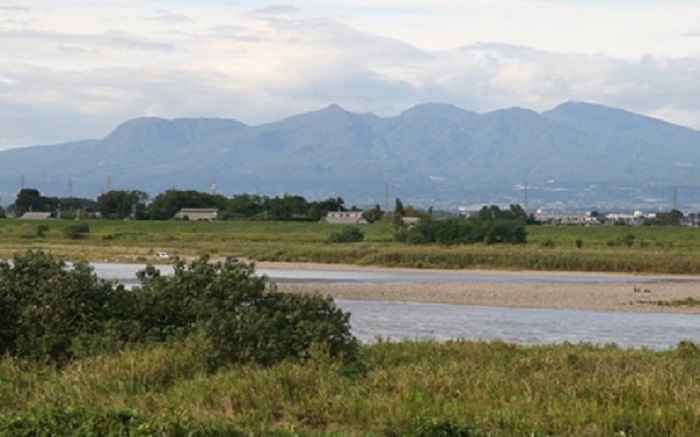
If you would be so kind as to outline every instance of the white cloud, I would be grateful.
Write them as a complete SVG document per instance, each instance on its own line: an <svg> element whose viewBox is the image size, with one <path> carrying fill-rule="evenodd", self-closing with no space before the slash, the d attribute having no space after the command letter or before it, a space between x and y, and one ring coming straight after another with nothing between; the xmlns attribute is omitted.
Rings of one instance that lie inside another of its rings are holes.
<svg viewBox="0 0 700 437"><path fill-rule="evenodd" d="M0 22L0 127L3 132L0 147L99 137L127 118L148 115L168 117L205 116L229 117L256 124L335 103L355 111L394 115L417 103L439 101L482 112L516 105L544 111L566 100L590 101L616 106L700 128L700 61L691 42L700 31L691 17L700 15L700 6L683 0L644 7L624 0L608 2L535 0L525 3L519 0L406 2L396 0L343 2L334 0L299 2L294 6L270 6L268 2L184 1L110 1L88 6L76 1L24 1L21 8L0 4L8 18Z"/></svg>

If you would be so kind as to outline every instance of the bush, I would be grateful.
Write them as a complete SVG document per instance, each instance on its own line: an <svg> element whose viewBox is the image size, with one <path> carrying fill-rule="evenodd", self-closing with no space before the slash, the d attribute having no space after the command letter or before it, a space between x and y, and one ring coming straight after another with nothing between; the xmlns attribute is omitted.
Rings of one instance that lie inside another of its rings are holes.
<svg viewBox="0 0 700 437"><path fill-rule="evenodd" d="M488 220L474 217L467 219L424 220L408 231L406 241L416 244L427 243L436 243L449 245L460 244L473 244L478 243L495 244L499 243L518 244L526 242L527 235L524 221L514 220Z"/></svg>
<svg viewBox="0 0 700 437"><path fill-rule="evenodd" d="M448 420L441 420L426 418L417 418L408 435L412 437L478 437L490 435L473 430L471 428L462 426L454 423Z"/></svg>
<svg viewBox="0 0 700 437"><path fill-rule="evenodd" d="M236 362L253 362L267 365L287 359L304 359L312 345L327 346L330 355L353 360L357 353L357 341L350 333L349 316L336 307L332 299L316 295L285 294L276 291L273 285L269 285L264 277L256 276L253 267L244 263L209 263L208 257L204 256L188 265L178 261L173 277L164 277L152 266L139 273L142 284L135 292L141 299L137 313L140 318L141 336L149 341L164 341L201 332L210 340L219 354L218 365Z"/></svg>
<svg viewBox="0 0 700 437"><path fill-rule="evenodd" d="M354 360L357 355L358 342L350 333L349 315L336 307L332 299L316 295L280 294L264 277L256 276L253 266L242 263L210 263L206 256L187 265L178 260L173 276L163 276L152 265L137 274L142 284L132 290L97 277L90 266L82 261L70 267L53 255L30 251L26 255L16 256L12 262L0 262L0 308L4 309L0 322L0 355L6 354L63 363L75 357L116 350L130 344L149 344L183 340L196 335L211 344L216 352L211 359L212 366L216 367L230 363L249 362L267 365L288 359L305 359L312 346L323 346L331 356Z"/></svg>
<svg viewBox="0 0 700 437"><path fill-rule="evenodd" d="M340 243L359 242L364 240L364 235L362 231L358 228L354 226L346 226L339 232L334 232L330 234L327 241L333 243Z"/></svg>
<svg viewBox="0 0 700 437"><path fill-rule="evenodd" d="M0 319L0 353L59 361L63 361L72 357L71 347L74 340L82 335L91 335L101 331L104 322L113 317L111 313L117 306L122 287L98 278L86 263L77 263L70 267L54 256L40 251L31 251L24 255L15 257L12 263L0 261L0 306L3 310L3 315Z"/></svg>
<svg viewBox="0 0 700 437"><path fill-rule="evenodd" d="M49 229L50 228L46 225L39 225L37 228L36 236L39 238L44 238L46 233Z"/></svg>
<svg viewBox="0 0 700 437"><path fill-rule="evenodd" d="M80 224L70 225L64 228L64 236L69 239L79 239L84 238L85 235L89 233L89 225L86 223L82 223Z"/></svg>

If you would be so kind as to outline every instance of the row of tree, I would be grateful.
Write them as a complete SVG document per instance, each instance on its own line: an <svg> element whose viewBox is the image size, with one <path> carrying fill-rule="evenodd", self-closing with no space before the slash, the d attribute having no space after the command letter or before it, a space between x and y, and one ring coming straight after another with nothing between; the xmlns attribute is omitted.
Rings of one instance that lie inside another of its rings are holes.
<svg viewBox="0 0 700 437"><path fill-rule="evenodd" d="M18 194L15 202L10 208L10 212L19 217L28 212L51 212L55 217L72 218L80 216L99 216L108 219L166 220L174 217L178 211L184 208L218 208L220 219L297 220L307 220L318 221L330 211L346 211L343 198L339 197L318 201L310 201L301 196L288 194L274 197L246 194L235 195L230 198L222 195L190 190L167 190L151 199L147 193L137 190L113 190L102 194L95 200L88 199L48 197L44 196L36 189L24 188ZM372 221L382 217L383 213L377 205L368 214L368 219ZM357 210L352 207L348 210Z"/></svg>
<svg viewBox="0 0 700 437"><path fill-rule="evenodd" d="M423 219L414 226L409 228L397 220L394 236L396 240L416 244L436 243L449 245L482 243L491 244L503 243L508 244L521 244L526 242L527 236L526 225L529 219L527 214L520 205L515 204L504 210L494 205L482 208L478 213L466 218L450 218L441 220Z"/></svg>

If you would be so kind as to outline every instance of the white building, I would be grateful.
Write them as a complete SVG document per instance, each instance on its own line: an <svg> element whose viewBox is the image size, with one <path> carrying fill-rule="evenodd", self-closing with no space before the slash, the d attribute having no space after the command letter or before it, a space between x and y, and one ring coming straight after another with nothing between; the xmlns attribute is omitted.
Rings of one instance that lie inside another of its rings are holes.
<svg viewBox="0 0 700 437"><path fill-rule="evenodd" d="M367 224L368 222L364 217L364 211L334 211L332 212L328 212L326 217L322 220L328 223L339 224Z"/></svg>
<svg viewBox="0 0 700 437"><path fill-rule="evenodd" d="M597 217L591 216L590 213L565 213L545 212L539 211L534 214L535 221L543 224L558 225L598 225L600 222Z"/></svg>
<svg viewBox="0 0 700 437"><path fill-rule="evenodd" d="M195 221L214 221L218 219L218 208L183 208L179 211L178 211L174 217L175 219L179 219Z"/></svg>

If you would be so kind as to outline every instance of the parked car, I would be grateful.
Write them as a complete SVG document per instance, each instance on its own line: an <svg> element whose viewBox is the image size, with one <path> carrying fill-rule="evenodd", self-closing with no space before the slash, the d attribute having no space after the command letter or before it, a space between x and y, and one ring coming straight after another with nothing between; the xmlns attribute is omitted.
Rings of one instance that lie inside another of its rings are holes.
<svg viewBox="0 0 700 437"><path fill-rule="evenodd" d="M239 261L238 257L234 255L230 254L225 256L225 261L231 263L235 263Z"/></svg>
<svg viewBox="0 0 700 437"><path fill-rule="evenodd" d="M173 256L169 253L165 251L160 251L155 254L155 256L156 258L164 260L169 260L173 258Z"/></svg>

